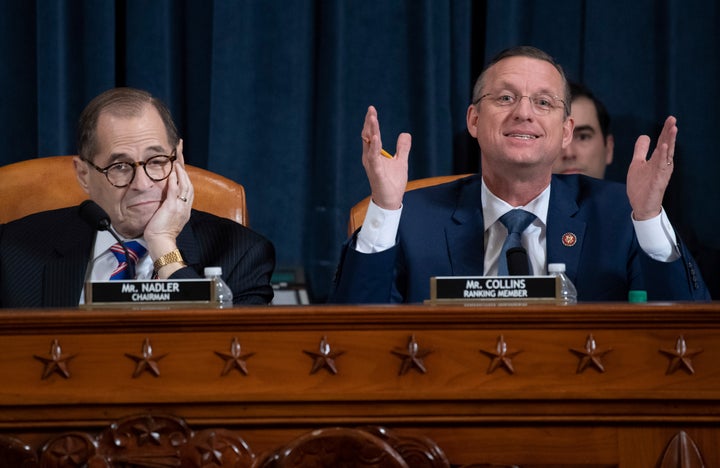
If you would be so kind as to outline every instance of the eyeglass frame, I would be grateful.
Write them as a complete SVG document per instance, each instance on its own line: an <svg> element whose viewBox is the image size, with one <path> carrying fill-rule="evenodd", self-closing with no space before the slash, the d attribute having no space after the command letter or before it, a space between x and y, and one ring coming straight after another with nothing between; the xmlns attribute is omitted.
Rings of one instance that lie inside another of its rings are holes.
<svg viewBox="0 0 720 468"><path fill-rule="evenodd" d="M131 162L121 161L113 163L103 168L96 165L88 159L81 158L99 172L104 174L108 182L113 186L119 188L124 188L132 184L136 175L137 169L140 165L149 179L155 182L160 182L167 179L172 172L173 164L177 159L176 149L173 149L170 155L159 154L151 157L144 161L139 161ZM157 179L151 176L147 171L147 162L159 157L163 157L168 158L171 166L167 176L160 179ZM123 185L117 185L110 181L108 173L111 168L121 164L125 164L133 167L132 176L128 183Z"/></svg>
<svg viewBox="0 0 720 468"><path fill-rule="evenodd" d="M538 93L531 95L522 95L510 92L503 92L506 94L500 93L485 93L472 103L476 105L485 98L497 94L498 98L505 96L512 96L517 102L505 104L500 103L496 100L492 102L497 106L502 107L513 108L518 105L522 99L526 97L530 102L535 115L548 115L555 109L562 108L567 116L571 113L566 102L559 97L548 93ZM537 98L539 96L545 96L554 100L562 103L562 106L553 105L548 109L547 113L538 113L536 105L533 99L533 97Z"/></svg>

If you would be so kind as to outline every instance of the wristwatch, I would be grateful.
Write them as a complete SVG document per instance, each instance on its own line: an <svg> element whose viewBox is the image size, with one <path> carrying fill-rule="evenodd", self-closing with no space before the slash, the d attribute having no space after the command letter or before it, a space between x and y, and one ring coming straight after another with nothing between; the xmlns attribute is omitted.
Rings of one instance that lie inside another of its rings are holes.
<svg viewBox="0 0 720 468"><path fill-rule="evenodd" d="M179 250L175 249L163 255L154 261L153 265L154 271L158 272L160 268L169 264L176 263L181 263L184 265L186 265Z"/></svg>

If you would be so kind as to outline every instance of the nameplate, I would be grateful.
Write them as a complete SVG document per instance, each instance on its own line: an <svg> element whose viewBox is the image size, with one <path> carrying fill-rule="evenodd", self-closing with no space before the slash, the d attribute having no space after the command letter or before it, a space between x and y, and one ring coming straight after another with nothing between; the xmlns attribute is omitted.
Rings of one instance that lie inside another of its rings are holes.
<svg viewBox="0 0 720 468"><path fill-rule="evenodd" d="M176 280L136 280L87 282L85 292L85 303L89 305L151 304L194 303L211 303L213 296L212 283L211 279L180 279Z"/></svg>
<svg viewBox="0 0 720 468"><path fill-rule="evenodd" d="M551 276L476 276L470 277L444 276L442 277L431 277L430 282L431 295L430 302L474 302L478 301L499 302L505 301L522 302L556 302L557 277Z"/></svg>

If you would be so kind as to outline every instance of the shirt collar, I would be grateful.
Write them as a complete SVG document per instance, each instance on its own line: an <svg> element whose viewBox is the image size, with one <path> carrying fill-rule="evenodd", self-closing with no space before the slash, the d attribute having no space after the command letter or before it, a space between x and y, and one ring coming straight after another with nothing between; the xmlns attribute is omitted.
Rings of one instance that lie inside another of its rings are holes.
<svg viewBox="0 0 720 468"><path fill-rule="evenodd" d="M482 179L481 190L481 194L484 226L484 230L486 230L498 221L501 216L513 209L520 208L525 210L534 214L544 227L546 224L551 185L550 184L535 198L525 205L515 207L509 204L492 193L486 185L484 179Z"/></svg>

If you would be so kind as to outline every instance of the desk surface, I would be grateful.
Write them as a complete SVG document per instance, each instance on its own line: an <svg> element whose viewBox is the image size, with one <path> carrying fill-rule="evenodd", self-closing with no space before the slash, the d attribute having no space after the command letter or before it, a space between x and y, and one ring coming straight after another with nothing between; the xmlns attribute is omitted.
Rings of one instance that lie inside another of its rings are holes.
<svg viewBox="0 0 720 468"><path fill-rule="evenodd" d="M139 414L169 414L195 429L221 428L238 432L255 453L274 450L307 431L321 427L378 425L409 435L432 438L454 464L499 463L535 466L565 463L569 466L656 466L672 445L700 452L706 466L720 466L720 303L715 303L581 304L570 306L457 306L453 305L256 307L221 309L130 310L126 309L0 310L0 375L5 375L0 393L0 433L26 442L40 451L50 436L79 430L90 438L118 420Z"/></svg>

